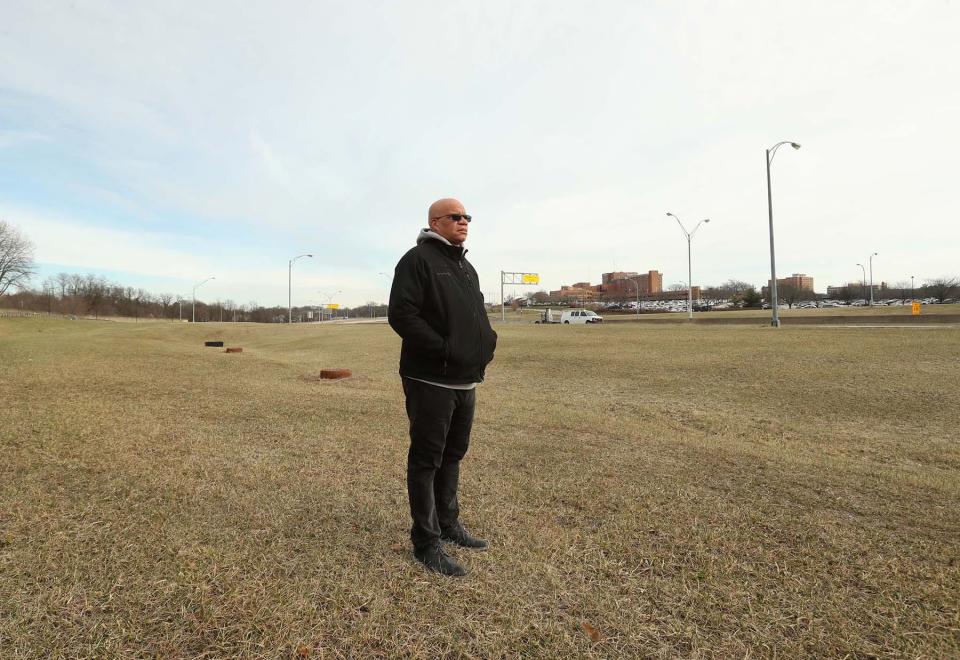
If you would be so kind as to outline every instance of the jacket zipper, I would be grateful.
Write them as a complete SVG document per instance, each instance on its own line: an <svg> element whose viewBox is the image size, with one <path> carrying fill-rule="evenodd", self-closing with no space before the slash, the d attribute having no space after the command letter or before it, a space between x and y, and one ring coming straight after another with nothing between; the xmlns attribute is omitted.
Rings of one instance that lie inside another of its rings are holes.
<svg viewBox="0 0 960 660"><path fill-rule="evenodd" d="M481 361L481 366L481 371L485 362L485 358L483 344L483 338L482 325L476 308L474 308L474 316L477 323L478 335L480 345L479 345ZM462 259L461 258L458 262L462 274L468 278L468 288L472 291L473 287L471 282L469 281L469 277L465 272ZM482 383L482 379L478 373L477 377L478 377Z"/></svg>

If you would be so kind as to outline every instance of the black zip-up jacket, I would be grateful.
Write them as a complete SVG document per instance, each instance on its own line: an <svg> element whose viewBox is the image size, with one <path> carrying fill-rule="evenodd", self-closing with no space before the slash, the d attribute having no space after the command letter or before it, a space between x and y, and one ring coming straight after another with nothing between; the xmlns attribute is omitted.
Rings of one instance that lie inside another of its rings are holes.
<svg viewBox="0 0 960 660"><path fill-rule="evenodd" d="M465 259L466 249L448 243L432 231L421 230L415 246L402 257L396 266L390 296L388 318L390 325L402 339L399 371L402 376L449 384L465 384L482 382L487 364L493 359L497 337L489 322L475 268Z"/></svg>

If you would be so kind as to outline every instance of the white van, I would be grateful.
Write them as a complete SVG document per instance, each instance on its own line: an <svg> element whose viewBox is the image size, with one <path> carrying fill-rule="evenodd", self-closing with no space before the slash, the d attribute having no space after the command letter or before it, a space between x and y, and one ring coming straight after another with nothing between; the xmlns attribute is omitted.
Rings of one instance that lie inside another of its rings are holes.
<svg viewBox="0 0 960 660"><path fill-rule="evenodd" d="M590 310L585 310L579 309L577 310L567 310L562 312L560 322L564 324L588 324L599 323L603 321L603 317Z"/></svg>

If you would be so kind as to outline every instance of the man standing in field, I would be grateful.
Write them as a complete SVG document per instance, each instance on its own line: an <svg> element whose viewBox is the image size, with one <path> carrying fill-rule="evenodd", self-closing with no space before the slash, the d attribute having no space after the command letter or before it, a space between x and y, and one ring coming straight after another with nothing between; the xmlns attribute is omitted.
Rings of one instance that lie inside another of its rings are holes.
<svg viewBox="0 0 960 660"><path fill-rule="evenodd" d="M442 199L433 203L428 210L428 227L420 231L415 246L402 257L396 267L390 296L388 317L390 325L402 338L400 368L409 422L410 445L407 467L407 484L412 520L411 536L415 556L427 569L451 576L463 576L467 572L443 550L443 542L473 549L487 549L488 543L469 534L459 520L458 487L460 461L467 452L475 407L475 388L483 379L486 365L493 359L497 336L490 325L475 269L465 258L465 243L471 218L457 199Z"/></svg>

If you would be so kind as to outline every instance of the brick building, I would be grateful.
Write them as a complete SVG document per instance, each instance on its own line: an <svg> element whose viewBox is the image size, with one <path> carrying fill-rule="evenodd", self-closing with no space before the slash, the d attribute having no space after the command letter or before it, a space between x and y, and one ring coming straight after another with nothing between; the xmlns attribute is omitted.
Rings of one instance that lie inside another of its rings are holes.
<svg viewBox="0 0 960 660"><path fill-rule="evenodd" d="M583 301L591 301L603 298L616 298L636 295L638 284L640 296L656 296L662 294L663 275L658 271L652 270L643 275L632 271L615 271L601 274L601 284L593 285L588 282L579 282L569 285L563 285L560 289L548 292L550 299L556 301L578 300Z"/></svg>
<svg viewBox="0 0 960 660"><path fill-rule="evenodd" d="M865 285L860 282L853 282L840 286L827 286L827 298L842 298L849 295L864 295L869 296L870 289L870 285ZM887 294L888 288L885 282L873 285L874 297L880 297Z"/></svg>
<svg viewBox="0 0 960 660"><path fill-rule="evenodd" d="M801 273L795 273L788 277L777 278L777 285L778 289L789 286L802 290L814 292L814 278ZM767 299L769 292L769 280L767 285L762 287L762 296Z"/></svg>
<svg viewBox="0 0 960 660"><path fill-rule="evenodd" d="M602 290L602 285L592 285L588 282L580 282L570 285L563 285L560 289L549 292L550 299L554 301L570 301L574 300L591 301L598 297Z"/></svg>
<svg viewBox="0 0 960 660"><path fill-rule="evenodd" d="M655 296L657 300L687 300L689 296L686 289L662 292ZM699 286L693 286L691 290L692 292L692 298L695 300L700 300L702 296L701 287Z"/></svg>
<svg viewBox="0 0 960 660"><path fill-rule="evenodd" d="M659 271L651 270L642 275L635 272L616 271L602 274L602 292L614 295L630 293L636 293L635 281L639 288L639 294L645 296L659 294L663 289L663 276Z"/></svg>

